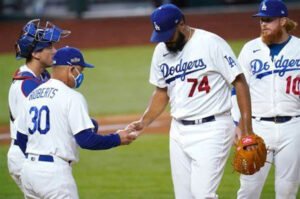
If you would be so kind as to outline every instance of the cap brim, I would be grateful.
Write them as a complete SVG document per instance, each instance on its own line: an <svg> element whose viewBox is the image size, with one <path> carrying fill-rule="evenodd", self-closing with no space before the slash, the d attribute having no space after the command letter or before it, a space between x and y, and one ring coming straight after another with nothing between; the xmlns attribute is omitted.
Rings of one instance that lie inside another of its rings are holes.
<svg viewBox="0 0 300 199"><path fill-rule="evenodd" d="M162 32L158 32L154 30L152 33L152 35L150 41L154 43L161 42L166 42L170 40L174 33L176 29L176 27L173 28L173 29L166 31Z"/></svg>
<svg viewBox="0 0 300 199"><path fill-rule="evenodd" d="M259 13L256 14L251 17L272 17L264 13L259 12Z"/></svg>
<svg viewBox="0 0 300 199"><path fill-rule="evenodd" d="M251 17L284 17L282 16L276 15L272 15L261 12L260 12L256 14Z"/></svg>
<svg viewBox="0 0 300 199"><path fill-rule="evenodd" d="M93 65L86 63L85 64L83 67L92 68L94 68L94 65Z"/></svg>

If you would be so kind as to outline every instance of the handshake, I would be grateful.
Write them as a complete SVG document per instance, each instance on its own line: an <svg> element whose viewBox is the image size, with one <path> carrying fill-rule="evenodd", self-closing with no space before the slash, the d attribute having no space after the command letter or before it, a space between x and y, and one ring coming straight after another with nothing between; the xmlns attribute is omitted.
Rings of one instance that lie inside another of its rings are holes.
<svg viewBox="0 0 300 199"><path fill-rule="evenodd" d="M137 138L140 134L143 128L142 123L140 121L136 121L131 123L124 129L120 130L117 131L117 134L119 134L121 142L121 145L127 145L129 144Z"/></svg>

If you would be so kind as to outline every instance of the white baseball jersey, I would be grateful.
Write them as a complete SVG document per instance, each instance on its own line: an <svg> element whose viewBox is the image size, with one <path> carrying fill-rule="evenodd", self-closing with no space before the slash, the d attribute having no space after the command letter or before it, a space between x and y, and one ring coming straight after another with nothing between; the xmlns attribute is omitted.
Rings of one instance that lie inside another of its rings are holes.
<svg viewBox="0 0 300 199"><path fill-rule="evenodd" d="M285 45L281 44L283 48L279 51L280 48L273 50L273 54L277 54L272 60L270 48L262 42L261 38L257 38L245 44L239 56L239 61L247 79L250 90L252 105L252 113L256 118L252 120L253 131L264 139L268 149L267 161L274 164L275 168L275 194L277 199L296 198L297 193L299 186L300 172L299 174L300 162L300 153L299 149L300 137L299 131L300 125L300 117L294 117L281 122L270 121L266 121L265 118L271 118L277 116L300 116L300 91L299 87L300 77L300 48L299 50L300 40L292 35ZM237 195L237 199L247 198L256 199L260 198L261 191L271 168L272 164L267 164L257 173L253 175L240 175L241 186Z"/></svg>
<svg viewBox="0 0 300 199"><path fill-rule="evenodd" d="M70 88L62 82L54 79L51 79L36 89L32 91L26 100L26 107L23 109L24 113L18 120L17 118L18 131L28 135L28 140L26 152L30 154L34 154L53 155L61 158L67 161L78 161L77 144L74 136L81 131L87 129L94 127L88 114L87 104L82 94Z"/></svg>
<svg viewBox="0 0 300 199"><path fill-rule="evenodd" d="M171 106L171 116L177 119L198 119L227 112L231 109L230 90L230 84L235 80L236 76L242 73L234 54L228 44L220 37L212 33L199 29L195 29L193 36L188 41L181 52L173 54L168 51L164 43L159 43L155 49L152 61L150 75L150 82L156 86L162 88L167 87Z"/></svg>
<svg viewBox="0 0 300 199"><path fill-rule="evenodd" d="M13 118L17 118L19 114L20 111L24 105L24 102L26 98L26 94L24 92L23 87L22 89L23 80L16 80L14 81L13 81L10 87L8 97L9 109L10 107L11 114ZM13 121L10 121L10 130L11 138L16 139L16 129L15 125ZM30 69L25 65L24 65L19 68L19 72L27 72L31 74L33 76L37 78L32 70ZM42 76L38 77L42 80L43 80L43 77Z"/></svg>
<svg viewBox="0 0 300 199"><path fill-rule="evenodd" d="M252 114L257 117L291 116L300 115L300 90L299 86L300 80L300 42L299 38L293 36L290 40L273 60L272 62L270 55L270 50L268 46L262 42L261 38L257 38L245 44L239 56L238 60L244 71L250 89L252 105Z"/></svg>

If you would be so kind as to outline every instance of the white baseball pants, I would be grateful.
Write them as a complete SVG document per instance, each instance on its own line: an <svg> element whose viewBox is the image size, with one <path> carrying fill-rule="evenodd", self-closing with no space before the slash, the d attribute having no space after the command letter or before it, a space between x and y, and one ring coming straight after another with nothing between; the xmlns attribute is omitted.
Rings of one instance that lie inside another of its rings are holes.
<svg viewBox="0 0 300 199"><path fill-rule="evenodd" d="M208 122L196 125L184 125L174 119L172 120L170 134L170 153L171 169L175 195L176 199L214 199L218 198L216 192L221 180L226 162L228 158L234 137L234 125L231 116L227 115L223 115L221 116L216 116L216 121Z"/></svg>

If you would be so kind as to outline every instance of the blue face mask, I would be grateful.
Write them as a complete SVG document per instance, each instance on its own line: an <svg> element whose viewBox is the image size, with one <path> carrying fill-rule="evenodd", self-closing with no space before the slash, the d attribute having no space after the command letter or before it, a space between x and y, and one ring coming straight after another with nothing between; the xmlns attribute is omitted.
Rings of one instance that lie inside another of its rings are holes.
<svg viewBox="0 0 300 199"><path fill-rule="evenodd" d="M78 88L81 86L81 85L84 79L84 74L83 73L79 73L79 72L75 67L76 71L80 74L75 78L73 75L73 77L75 81L75 86L73 87Z"/></svg>

